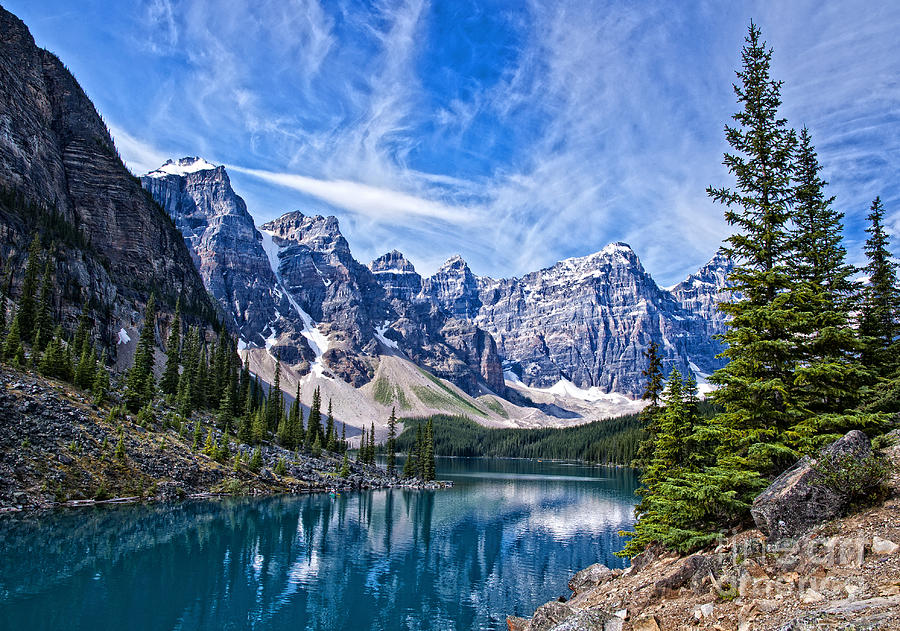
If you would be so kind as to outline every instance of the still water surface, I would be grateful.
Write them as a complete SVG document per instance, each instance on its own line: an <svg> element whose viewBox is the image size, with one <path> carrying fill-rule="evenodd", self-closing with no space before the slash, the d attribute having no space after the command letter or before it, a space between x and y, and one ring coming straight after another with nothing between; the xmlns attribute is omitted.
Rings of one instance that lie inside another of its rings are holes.
<svg viewBox="0 0 900 631"><path fill-rule="evenodd" d="M185 629L436 630L505 629L505 615L530 615L536 606L567 593L566 582L572 573L594 562L623 566L613 554L623 545L616 531L631 526L635 477L630 470L522 460L438 459L438 477L455 481L453 489L427 492L392 490L344 494L334 499L326 495L285 496L75 509L34 517L0 516L0 629Z"/></svg>

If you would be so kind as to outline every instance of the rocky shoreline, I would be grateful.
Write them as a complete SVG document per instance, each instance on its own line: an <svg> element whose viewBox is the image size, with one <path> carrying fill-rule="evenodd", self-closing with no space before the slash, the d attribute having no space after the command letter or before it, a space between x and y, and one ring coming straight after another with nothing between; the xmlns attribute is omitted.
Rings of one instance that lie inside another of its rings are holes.
<svg viewBox="0 0 900 631"><path fill-rule="evenodd" d="M81 392L62 382L47 380L4 367L0 371L0 512L84 506L96 504L233 495L268 495L282 493L343 492L384 488L437 489L452 485L448 482L425 482L390 476L381 468L349 461L350 476L338 478L344 455L324 452L318 457L268 444L261 446L263 465L257 473L247 467L252 447L231 441L229 447L232 453L241 452L244 465L222 464L192 448L192 436L166 421L168 409L160 403L152 423L140 425L133 416L111 421L107 409L92 404ZM277 462L285 460L285 474L275 474ZM124 452L121 458L114 454L120 437Z"/></svg>
<svg viewBox="0 0 900 631"><path fill-rule="evenodd" d="M754 507L766 532L757 528L734 534L713 547L685 557L652 548L634 558L625 571L596 564L577 573L567 584L573 594L540 606L531 618L507 617L508 631L665 631L686 629L720 631L810 631L814 629L900 629L900 430L895 430L881 454L889 467L880 501L845 517L832 518L833 498L809 481L810 458L799 462L762 494ZM805 512L784 503L801 501L819 508L817 524L801 522ZM857 436L847 436L829 449L860 448ZM783 513L774 529L770 527L778 502Z"/></svg>

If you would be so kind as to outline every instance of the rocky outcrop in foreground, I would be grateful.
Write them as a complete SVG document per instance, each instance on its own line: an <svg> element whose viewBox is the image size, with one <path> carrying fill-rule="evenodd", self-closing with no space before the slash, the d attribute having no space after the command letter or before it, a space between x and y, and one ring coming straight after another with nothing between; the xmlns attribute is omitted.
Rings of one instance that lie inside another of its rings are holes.
<svg viewBox="0 0 900 631"><path fill-rule="evenodd" d="M113 498L142 499L172 499L201 494L259 495L420 485L388 476L381 468L349 462L351 473L346 479L335 476L342 463L342 456L325 452L318 458L288 451L272 444L262 447L264 465L258 473L247 468L251 447L230 441L229 450L243 452L242 466L218 463L192 447L191 427L179 428L164 408L157 408L153 422L138 425L135 418L109 419L108 410L90 404L80 393L63 384L4 369L0 369L0 512L65 504L74 505ZM275 475L275 465L283 457L288 468L284 475ZM115 454L121 435L124 457ZM202 431L204 439L212 423L204 423Z"/></svg>
<svg viewBox="0 0 900 631"><path fill-rule="evenodd" d="M900 444L884 449L888 468L884 502L853 515L832 521L825 514L816 526L795 537L767 536L760 530L745 531L727 539L714 548L683 557L652 548L632 560L631 568L612 570L598 563L576 574L568 584L572 596L540 606L531 619L508 617L508 631L664 631L686 629L707 629L717 631L804 631L816 629L900 629ZM822 454L820 460L830 453L864 453L868 443L852 432ZM760 497L777 497L784 481L778 481ZM796 512L800 505L786 500L780 507L786 513ZM900 442L900 431L894 431L894 441ZM799 492L792 498L801 502Z"/></svg>

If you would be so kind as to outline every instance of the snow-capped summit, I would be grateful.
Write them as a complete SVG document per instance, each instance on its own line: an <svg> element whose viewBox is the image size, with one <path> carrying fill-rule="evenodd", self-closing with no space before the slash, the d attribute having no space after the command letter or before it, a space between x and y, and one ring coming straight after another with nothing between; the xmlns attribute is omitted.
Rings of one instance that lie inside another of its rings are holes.
<svg viewBox="0 0 900 631"><path fill-rule="evenodd" d="M160 178L170 175L183 176L201 171L213 170L219 167L200 157L186 157L178 160L168 160L159 168L147 174L147 177Z"/></svg>

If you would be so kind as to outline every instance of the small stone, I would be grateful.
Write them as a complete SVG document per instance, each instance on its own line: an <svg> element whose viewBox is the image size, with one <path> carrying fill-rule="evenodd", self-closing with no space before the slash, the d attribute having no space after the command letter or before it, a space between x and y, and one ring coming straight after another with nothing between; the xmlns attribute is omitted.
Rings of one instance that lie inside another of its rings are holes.
<svg viewBox="0 0 900 631"><path fill-rule="evenodd" d="M824 601L825 597L820 593L810 588L805 591L801 599L802 603L809 604L816 603Z"/></svg>
<svg viewBox="0 0 900 631"><path fill-rule="evenodd" d="M700 611L703 617L706 618L712 617L714 609L713 604L707 603L700 606Z"/></svg>
<svg viewBox="0 0 900 631"><path fill-rule="evenodd" d="M873 538L872 550L874 554L889 555L896 553L900 547L900 546L892 541L880 537L876 535Z"/></svg>
<svg viewBox="0 0 900 631"><path fill-rule="evenodd" d="M628 614L627 609L622 609L620 610L615 612L614 615L619 618L623 620L627 620Z"/></svg>
<svg viewBox="0 0 900 631"><path fill-rule="evenodd" d="M641 618L633 622L633 628L634 631L661 631L657 620L654 615L646 618Z"/></svg>

